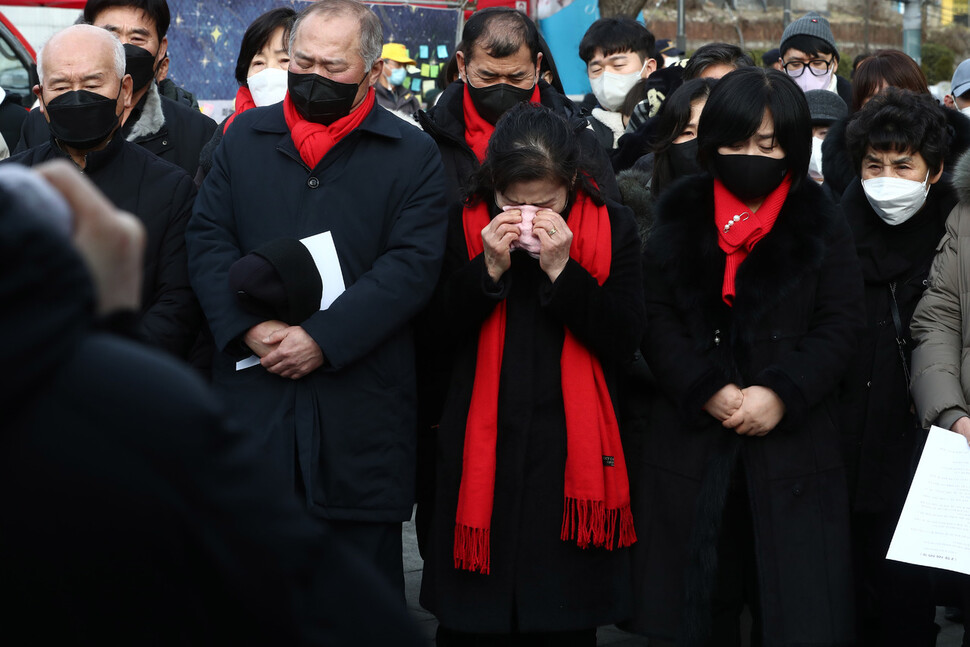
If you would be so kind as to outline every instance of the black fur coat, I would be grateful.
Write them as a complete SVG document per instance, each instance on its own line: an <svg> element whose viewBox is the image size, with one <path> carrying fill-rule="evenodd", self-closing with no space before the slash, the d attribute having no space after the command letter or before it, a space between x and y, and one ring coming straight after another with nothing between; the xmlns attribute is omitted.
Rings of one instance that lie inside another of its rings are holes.
<svg viewBox="0 0 970 647"><path fill-rule="evenodd" d="M703 635L710 614L705 605L716 574L716 538L728 480L737 462L742 463L751 505L765 645L839 645L852 643L853 620L846 479L839 446L835 389L863 323L862 280L849 229L835 207L811 181L791 191L771 232L757 245L737 271L735 305L729 309L720 298L726 256L717 245L711 177L695 176L680 180L661 196L646 251L644 284L648 324L642 350L660 386L643 454L631 470L634 513L639 541L634 550L636 590L634 630L691 644L691 636ZM701 410L704 402L729 382L770 387L783 401L787 411L779 426L762 438L737 436Z"/></svg>

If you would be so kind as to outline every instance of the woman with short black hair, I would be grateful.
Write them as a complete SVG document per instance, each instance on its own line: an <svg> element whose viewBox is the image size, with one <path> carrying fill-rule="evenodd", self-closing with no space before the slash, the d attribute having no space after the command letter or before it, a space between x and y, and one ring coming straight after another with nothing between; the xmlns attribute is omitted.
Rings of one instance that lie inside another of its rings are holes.
<svg viewBox="0 0 970 647"><path fill-rule="evenodd" d="M753 644L850 645L853 632L847 496L835 414L836 388L862 323L861 279L848 228L834 206L807 176L811 147L811 122L804 94L785 73L747 67L724 76L710 94L699 123L698 157L705 174L683 179L662 193L645 255L646 333L641 347L659 387L644 445L652 448L631 471L633 508L639 542L634 548L636 602L632 630L689 647L740 645L740 611L748 605L754 618Z"/></svg>
<svg viewBox="0 0 970 647"><path fill-rule="evenodd" d="M574 127L544 106L523 103L512 108L498 121L481 168L472 178L470 199L452 209L444 269L428 320L441 352L451 358L451 379L437 435L436 495L422 581L421 604L439 618L438 645L596 645L596 626L618 622L630 614L630 567L627 546L635 542L626 469L613 402L617 367L632 357L644 328L639 243L630 211L603 198L582 163Z"/></svg>

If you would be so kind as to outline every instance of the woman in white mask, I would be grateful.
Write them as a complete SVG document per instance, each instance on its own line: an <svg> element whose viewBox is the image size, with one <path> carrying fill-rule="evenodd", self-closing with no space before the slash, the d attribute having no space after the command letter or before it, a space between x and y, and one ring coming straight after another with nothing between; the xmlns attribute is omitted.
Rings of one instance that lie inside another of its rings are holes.
<svg viewBox="0 0 970 647"><path fill-rule="evenodd" d="M288 50L289 36L296 15L293 9L284 7L271 10L259 16L248 27L242 40L235 70L235 79L240 85L235 98L235 109L216 130L211 140L203 149L200 155L200 166L195 180L199 186L211 167L211 157L226 131L238 115L250 109L271 105L282 101L287 91L287 70L290 58Z"/></svg>
<svg viewBox="0 0 970 647"><path fill-rule="evenodd" d="M859 177L846 189L841 204L852 232L865 282L866 325L841 388L842 431L852 505L854 569L862 645L909 645L932 644L935 634L933 601L926 569L884 559L912 477L911 466L922 441L909 393L911 340L909 322L926 285L926 279L948 215L957 200L947 180L941 181L950 140L944 111L931 96L890 87L873 97L847 124L845 141Z"/></svg>

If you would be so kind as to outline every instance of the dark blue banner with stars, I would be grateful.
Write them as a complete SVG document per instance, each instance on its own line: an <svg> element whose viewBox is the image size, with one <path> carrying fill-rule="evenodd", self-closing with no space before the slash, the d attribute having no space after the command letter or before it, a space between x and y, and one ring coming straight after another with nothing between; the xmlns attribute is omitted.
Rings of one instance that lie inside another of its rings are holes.
<svg viewBox="0 0 970 647"><path fill-rule="evenodd" d="M234 72L242 36L253 20L270 9L289 5L299 12L310 0L222 0L218 2L195 0L168 0L172 18L168 36L171 62L169 76L176 84L195 94L202 101L224 101L233 99L238 88ZM431 8L408 5L379 3L369 5L379 17L383 25L385 42L397 42L405 44L412 58L418 62L418 71L407 80L408 87L421 95L433 86L434 78L453 53L459 34L461 11L456 7Z"/></svg>

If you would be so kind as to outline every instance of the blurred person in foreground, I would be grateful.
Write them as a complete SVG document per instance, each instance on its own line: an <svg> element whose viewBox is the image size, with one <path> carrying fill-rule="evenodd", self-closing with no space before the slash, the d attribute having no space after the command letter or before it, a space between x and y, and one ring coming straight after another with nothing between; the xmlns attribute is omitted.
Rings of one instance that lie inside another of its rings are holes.
<svg viewBox="0 0 970 647"><path fill-rule="evenodd" d="M138 309L145 233L137 219L118 211L66 161L39 166L37 173L15 166L0 167L0 296L4 305L2 355L22 367L0 394L5 420L0 436L0 506L5 520L0 538L0 620L6 640L45 644L303 644L307 645L420 644L409 619L376 573L358 556L315 526L288 494L274 486L251 439L224 428L216 399L187 367L126 338L132 313Z"/></svg>
<svg viewBox="0 0 970 647"><path fill-rule="evenodd" d="M49 123L49 140L11 158L6 162L34 166L55 159L69 159L118 207L136 216L146 228L147 236L139 326L141 337L148 343L184 359L197 335L201 319L198 304L189 284L184 232L197 191L186 172L125 139L120 133L121 116L132 100L132 80L125 72L124 51L118 40L102 29L83 24L71 26L53 36L38 55L39 84L35 91L40 103L39 112Z"/></svg>

